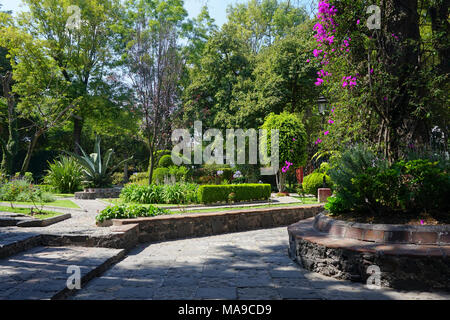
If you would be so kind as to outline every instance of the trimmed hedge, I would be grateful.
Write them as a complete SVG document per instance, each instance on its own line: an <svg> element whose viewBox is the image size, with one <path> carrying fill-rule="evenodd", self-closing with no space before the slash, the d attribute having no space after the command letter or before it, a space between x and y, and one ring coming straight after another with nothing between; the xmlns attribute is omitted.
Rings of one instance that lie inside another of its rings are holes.
<svg viewBox="0 0 450 320"><path fill-rule="evenodd" d="M167 168L174 165L171 155L165 155L161 157L158 164L158 167L163 168Z"/></svg>
<svg viewBox="0 0 450 320"><path fill-rule="evenodd" d="M319 188L323 188L323 179L325 176L326 187L329 188L333 189L333 184L330 177L327 175L323 173L318 172L314 172L304 178L304 180L302 186L305 193L313 195L317 197L318 195L318 190Z"/></svg>
<svg viewBox="0 0 450 320"><path fill-rule="evenodd" d="M227 202L230 198L230 194L232 193L236 194L232 197L237 201L244 201L255 200L268 199L271 194L271 184L235 184L233 185L203 185L199 187L198 192L198 198L201 203L206 203Z"/></svg>

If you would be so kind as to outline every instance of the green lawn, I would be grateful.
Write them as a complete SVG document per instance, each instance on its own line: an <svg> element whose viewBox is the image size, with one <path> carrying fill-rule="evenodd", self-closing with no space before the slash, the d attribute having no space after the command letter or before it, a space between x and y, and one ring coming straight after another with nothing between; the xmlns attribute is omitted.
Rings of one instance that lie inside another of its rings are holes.
<svg viewBox="0 0 450 320"><path fill-rule="evenodd" d="M53 196L58 197L75 197L75 194L73 193L53 193Z"/></svg>
<svg viewBox="0 0 450 320"><path fill-rule="evenodd" d="M315 197L306 197L294 196L292 197L299 200L304 204L316 204L318 203L318 199Z"/></svg>
<svg viewBox="0 0 450 320"><path fill-rule="evenodd" d="M28 215L30 215L30 208L13 208L4 206L0 206L0 212L7 212L18 213ZM33 217L40 219L44 219L60 215L64 213L62 213L45 210L41 211L45 214L34 215Z"/></svg>
<svg viewBox="0 0 450 320"><path fill-rule="evenodd" d="M35 204L39 206L43 205L46 206L50 206L66 208L80 208L79 206L70 200L56 200L52 202L38 203ZM28 205L33 205L33 203L31 202L12 202L13 204ZM0 201L3 203L9 203L6 201Z"/></svg>

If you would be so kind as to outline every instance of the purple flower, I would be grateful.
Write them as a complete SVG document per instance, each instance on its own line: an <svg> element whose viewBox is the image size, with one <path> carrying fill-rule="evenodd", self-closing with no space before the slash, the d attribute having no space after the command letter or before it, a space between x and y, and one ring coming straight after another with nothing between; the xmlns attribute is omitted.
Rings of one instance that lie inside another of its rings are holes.
<svg viewBox="0 0 450 320"><path fill-rule="evenodd" d="M358 18L357 23L358 26L360 22L360 21Z"/></svg>

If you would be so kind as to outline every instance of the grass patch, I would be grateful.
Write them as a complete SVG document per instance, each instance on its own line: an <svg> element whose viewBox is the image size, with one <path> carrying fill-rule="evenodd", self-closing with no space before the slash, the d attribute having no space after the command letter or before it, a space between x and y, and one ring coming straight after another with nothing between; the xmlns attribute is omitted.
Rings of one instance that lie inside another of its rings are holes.
<svg viewBox="0 0 450 320"><path fill-rule="evenodd" d="M293 198L300 200L301 203L304 204L316 204L318 203L318 199L315 197L307 197L293 196Z"/></svg>
<svg viewBox="0 0 450 320"><path fill-rule="evenodd" d="M52 195L56 197L75 197L75 194L73 193L53 193Z"/></svg>
<svg viewBox="0 0 450 320"><path fill-rule="evenodd" d="M23 214L31 216L31 208L13 208L4 206L0 206L0 211L3 212L7 212ZM42 220L44 219L62 215L63 213L56 212L45 210L44 210L37 214L33 215L34 218L37 218Z"/></svg>
<svg viewBox="0 0 450 320"><path fill-rule="evenodd" d="M38 203L36 203L36 205L41 206L52 206L64 208L80 208L79 206L70 200L56 200L52 202ZM13 204L26 205L33 205L33 203L31 202L17 202L15 201L11 203ZM10 202L4 201L1 202L5 203L9 203Z"/></svg>

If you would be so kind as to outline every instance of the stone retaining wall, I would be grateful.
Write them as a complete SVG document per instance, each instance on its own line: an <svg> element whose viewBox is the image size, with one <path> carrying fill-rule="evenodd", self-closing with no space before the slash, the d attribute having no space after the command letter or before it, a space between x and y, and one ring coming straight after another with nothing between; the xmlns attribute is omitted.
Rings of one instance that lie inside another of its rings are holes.
<svg viewBox="0 0 450 320"><path fill-rule="evenodd" d="M380 276L381 286L404 290L441 290L450 291L450 245L442 243L437 244L403 243L384 235L370 241L363 241L366 233L371 231L404 232L403 226L411 232L419 230L415 228L410 229L406 226L372 225L361 233L355 233L351 227L361 228L361 225L340 221L331 221L320 214L315 218L300 221L288 227L290 248L289 253L291 258L308 270L320 273L334 278L362 282L366 282L369 276L367 272L369 266L373 265L380 268ZM445 232L445 226L439 226L434 232Z"/></svg>
<svg viewBox="0 0 450 320"><path fill-rule="evenodd" d="M119 197L121 192L121 188L89 188L82 192L76 192L75 195L75 199L92 200L96 199L97 198L103 199L112 198L117 198Z"/></svg>
<svg viewBox="0 0 450 320"><path fill-rule="evenodd" d="M278 207L263 209L249 209L245 210L210 213L192 213L153 217L149 218L127 219L113 219L113 226L119 226L130 224L139 224L139 241L144 242L161 241L192 237L199 237L227 233L275 227L286 226L300 220L311 217L323 210L323 205L313 205L289 207Z"/></svg>

